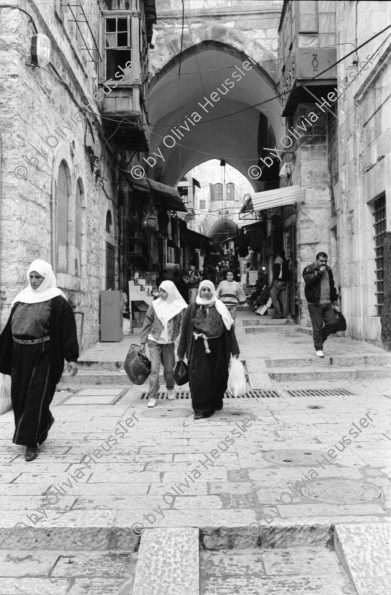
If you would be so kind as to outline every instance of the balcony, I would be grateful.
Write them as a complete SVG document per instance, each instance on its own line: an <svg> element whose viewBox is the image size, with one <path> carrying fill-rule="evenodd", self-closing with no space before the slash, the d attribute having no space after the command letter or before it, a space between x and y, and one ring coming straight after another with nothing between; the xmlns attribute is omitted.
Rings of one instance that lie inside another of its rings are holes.
<svg viewBox="0 0 391 595"><path fill-rule="evenodd" d="M328 92L333 90L337 83L337 68L333 65L336 61L336 39L335 2L300 2L296 0L290 0L284 2L279 28L281 65L280 90L284 117L292 116L299 103L311 103L326 97Z"/></svg>
<svg viewBox="0 0 391 595"><path fill-rule="evenodd" d="M103 98L101 111L105 118L103 121L106 133L116 145L120 149L131 149L139 151L147 151L149 147L149 132L147 124L147 116L144 107L144 100L140 86L136 84L130 86L114 88Z"/></svg>
<svg viewBox="0 0 391 595"><path fill-rule="evenodd" d="M113 2L106 1L107 10L103 12L104 28L104 39L103 62L100 69L99 76L100 109L104 117L103 122L106 132L112 143L120 149L125 150L147 151L149 147L149 139L147 109L146 105L147 97L148 51L151 38L153 24L156 20L155 0L145 0L139 3L134 0L117 0Z"/></svg>

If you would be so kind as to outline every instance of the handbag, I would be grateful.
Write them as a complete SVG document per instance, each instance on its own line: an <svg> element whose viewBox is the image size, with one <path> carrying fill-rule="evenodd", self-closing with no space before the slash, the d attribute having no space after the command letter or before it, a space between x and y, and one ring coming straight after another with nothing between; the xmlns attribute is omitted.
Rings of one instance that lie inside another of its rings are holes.
<svg viewBox="0 0 391 595"><path fill-rule="evenodd" d="M125 359L124 368L131 382L137 385L143 384L149 376L151 372L151 363L147 356L143 353L141 351L138 345L132 344L130 347Z"/></svg>
<svg viewBox="0 0 391 595"><path fill-rule="evenodd" d="M175 383L179 386L181 386L185 384L189 381L188 368L187 364L182 360L179 360L176 365L175 368L174 373L174 377Z"/></svg>
<svg viewBox="0 0 391 595"><path fill-rule="evenodd" d="M247 387L246 378L243 365L240 360L236 358L232 358L230 366L228 381L228 391L235 397L241 396L247 392Z"/></svg>
<svg viewBox="0 0 391 595"><path fill-rule="evenodd" d="M0 415L9 411L12 409L11 392L11 376L1 373L0 374Z"/></svg>
<svg viewBox="0 0 391 595"><path fill-rule="evenodd" d="M335 309L334 312L337 319L337 332L342 331L346 331L347 327L347 325L346 320L341 311Z"/></svg>

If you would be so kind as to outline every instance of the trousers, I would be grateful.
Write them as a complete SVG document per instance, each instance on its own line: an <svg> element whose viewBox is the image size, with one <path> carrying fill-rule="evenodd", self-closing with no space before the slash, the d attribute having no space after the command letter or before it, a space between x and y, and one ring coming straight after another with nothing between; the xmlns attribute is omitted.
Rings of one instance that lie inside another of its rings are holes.
<svg viewBox="0 0 391 595"><path fill-rule="evenodd" d="M287 303L287 283L284 281L278 279L274 279L272 289L270 295L272 299L274 309L276 314L279 315L284 314L282 315L287 316L288 312ZM280 307L280 300L282 302ZM281 311L281 307L282 306L282 313Z"/></svg>
<svg viewBox="0 0 391 595"><path fill-rule="evenodd" d="M151 362L151 373L149 379L149 398L156 398L159 388L159 379L160 365L163 364L164 378L168 390L172 390L175 384L173 375L175 363L174 343L163 344L159 344L149 339L147 343Z"/></svg>
<svg viewBox="0 0 391 595"><path fill-rule="evenodd" d="M313 338L315 350L323 350L323 344L329 335L336 332L338 327L338 322L333 308L331 304L312 304L308 303L308 308L311 320L313 331Z"/></svg>

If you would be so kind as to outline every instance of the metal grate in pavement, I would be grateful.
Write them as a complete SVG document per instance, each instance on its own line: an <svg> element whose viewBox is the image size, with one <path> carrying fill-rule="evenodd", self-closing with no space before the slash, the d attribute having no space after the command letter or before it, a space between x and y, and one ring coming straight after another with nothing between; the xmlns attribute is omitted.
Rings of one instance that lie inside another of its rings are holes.
<svg viewBox="0 0 391 595"><path fill-rule="evenodd" d="M351 395L355 394L343 388L336 388L334 389L287 389L288 394L293 397L302 397L323 396L338 396Z"/></svg>
<svg viewBox="0 0 391 595"><path fill-rule="evenodd" d="M226 391L225 396L226 399L243 399L266 398L279 398L280 394L276 391L272 390L260 389L253 389L238 397L235 397ZM190 399L191 397L189 391L175 391L175 399L177 400ZM168 400L167 392L158 392L156 399L163 400ZM148 400L148 392L142 393L140 399L142 400Z"/></svg>

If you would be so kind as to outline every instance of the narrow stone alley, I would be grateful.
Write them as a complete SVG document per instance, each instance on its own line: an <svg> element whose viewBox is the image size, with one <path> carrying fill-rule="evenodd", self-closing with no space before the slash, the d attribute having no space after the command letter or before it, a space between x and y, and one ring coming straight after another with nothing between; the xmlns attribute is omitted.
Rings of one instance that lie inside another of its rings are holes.
<svg viewBox="0 0 391 595"><path fill-rule="evenodd" d="M245 398L225 398L224 410L205 420L193 421L187 385L176 391L176 401L168 401L162 391L156 409L146 409L146 386L131 386L121 366L130 343L138 341L138 335L127 335L120 344L97 344L82 354L80 374L74 378L64 376L54 401L55 426L38 459L26 468L21 448L11 444L13 420L11 411L2 417L1 509L1 548L7 544L8 554L2 553L2 594L41 593L125 593L150 594L301 593L339 594L356 592L362 595L386 594L389 577L386 561L375 566L371 552L386 558L391 494L390 441L391 356L377 348L337 335L328 340L324 362L313 359L311 336L293 324L265 319L245 310L237 315L237 334L250 385ZM176 575L166 573L184 539L183 553L176 556L188 589L175 587ZM141 545L150 538L159 545L152 557L153 548ZM200 573L198 566L198 530L201 538ZM330 576L330 564L340 569Z"/></svg>

